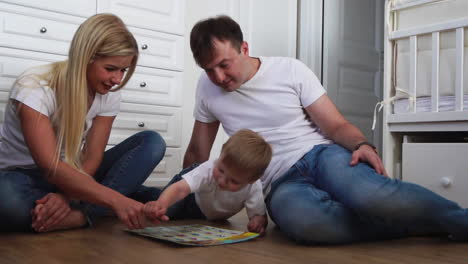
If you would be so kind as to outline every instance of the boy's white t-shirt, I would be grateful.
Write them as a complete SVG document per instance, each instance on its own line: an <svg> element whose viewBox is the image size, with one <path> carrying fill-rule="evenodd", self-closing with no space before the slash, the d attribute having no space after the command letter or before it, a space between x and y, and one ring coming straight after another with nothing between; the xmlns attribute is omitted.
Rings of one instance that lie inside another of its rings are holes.
<svg viewBox="0 0 468 264"><path fill-rule="evenodd" d="M328 144L332 142L324 136L314 122L310 120L305 112L304 108L310 105L326 92L315 75L306 65L296 59L284 57L260 57L261 64L257 73L248 81L233 92L228 92L217 86L210 81L206 73L202 73L197 88L194 116L196 120L206 123L220 121L226 133L231 136L240 129L250 129L258 133L272 146L273 156L269 166L261 179L265 193L269 191L270 184L282 175L304 155L316 145L321 144Z"/></svg>
<svg viewBox="0 0 468 264"><path fill-rule="evenodd" d="M11 102L14 100L22 103L48 117L52 117L56 109L56 105L55 92L49 87L47 82L38 77L50 71L51 65L46 65L35 67L28 70L19 77L20 83L16 82L13 86L10 93L10 99L6 106L3 126L1 127L0 132L1 139L0 144L0 169L29 168L35 168L36 166L31 156L28 148L24 140L20 120L16 112L16 106ZM87 114L85 130L83 138L85 138L92 124L93 119L97 116L116 116L120 109L121 94L119 90L104 95L96 94L95 98Z"/></svg>
<svg viewBox="0 0 468 264"><path fill-rule="evenodd" d="M245 207L248 215L249 219L256 215L265 215L266 211L262 189L260 180L248 185L236 192L231 192L220 189L213 177L213 168L216 160L208 160L181 177L186 180L191 190L195 195L195 199L200 209L207 219L214 220L227 219L239 212Z"/></svg>

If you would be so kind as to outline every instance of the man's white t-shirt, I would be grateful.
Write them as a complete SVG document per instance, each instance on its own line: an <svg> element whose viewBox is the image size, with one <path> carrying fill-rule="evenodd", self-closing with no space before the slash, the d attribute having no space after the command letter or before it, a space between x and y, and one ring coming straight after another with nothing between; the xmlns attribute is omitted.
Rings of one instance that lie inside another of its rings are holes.
<svg viewBox="0 0 468 264"><path fill-rule="evenodd" d="M216 160L208 160L186 174L182 176L188 184L192 193L194 193L197 204L202 212L208 219L213 220L227 219L239 212L245 207L248 215L249 219L256 215L265 215L266 211L261 182L258 180L252 184L247 185L239 191L235 192L226 191L219 188L213 176L213 168Z"/></svg>
<svg viewBox="0 0 468 264"><path fill-rule="evenodd" d="M31 156L28 148L25 142L21 128L21 123L16 111L16 106L11 102L14 100L22 103L50 118L54 115L56 108L55 92L50 88L45 80L40 79L40 76L47 73L50 69L50 65L35 67L28 70L19 78L20 83L16 82L13 86L10 95L10 99L6 106L3 126L1 127L0 132L1 139L0 144L0 169L29 168L35 168L36 166ZM116 116L120 109L121 94L119 90L115 92L110 92L104 95L96 94L95 98L87 114L84 138L91 127L93 119L97 116Z"/></svg>
<svg viewBox="0 0 468 264"><path fill-rule="evenodd" d="M210 81L206 73L202 73L198 84L194 114L195 119L201 122L208 123L220 121L226 133L231 136L240 129L250 129L260 134L272 146L273 156L269 166L262 178L264 192L268 193L272 182L281 176L304 155L316 145L332 143L321 132L317 126L308 117L304 108L310 105L326 92L315 75L306 65L296 59L283 57L260 57L261 64L257 73L248 81L233 92L228 92L217 86Z"/></svg>

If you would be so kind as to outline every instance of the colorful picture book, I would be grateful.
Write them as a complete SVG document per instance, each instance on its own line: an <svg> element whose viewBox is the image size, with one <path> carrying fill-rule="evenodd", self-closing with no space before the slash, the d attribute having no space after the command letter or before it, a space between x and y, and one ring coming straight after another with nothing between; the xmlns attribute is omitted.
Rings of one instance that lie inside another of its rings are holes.
<svg viewBox="0 0 468 264"><path fill-rule="evenodd" d="M192 225L172 226L165 226L149 227L142 229L130 230L126 229L125 231L144 236L156 239L168 241L183 245L192 246L210 246L219 245L242 242L252 239L260 235L255 233L232 230L197 224Z"/></svg>

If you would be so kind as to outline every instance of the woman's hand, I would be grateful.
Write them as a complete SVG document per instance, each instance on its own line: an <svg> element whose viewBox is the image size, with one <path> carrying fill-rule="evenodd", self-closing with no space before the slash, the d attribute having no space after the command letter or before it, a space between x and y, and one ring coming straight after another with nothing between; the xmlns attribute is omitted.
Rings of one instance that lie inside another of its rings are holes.
<svg viewBox="0 0 468 264"><path fill-rule="evenodd" d="M36 205L32 212L32 227L35 231L40 232L47 230L51 227L54 226L64 220L70 212L71 210L68 199L64 195L57 193L49 193L40 199L36 201Z"/></svg>
<svg viewBox="0 0 468 264"><path fill-rule="evenodd" d="M146 221L145 217L143 213L143 204L132 199L126 197L121 195L118 202L113 207L114 211L117 215L121 222L122 222L130 229L140 229L146 227Z"/></svg>

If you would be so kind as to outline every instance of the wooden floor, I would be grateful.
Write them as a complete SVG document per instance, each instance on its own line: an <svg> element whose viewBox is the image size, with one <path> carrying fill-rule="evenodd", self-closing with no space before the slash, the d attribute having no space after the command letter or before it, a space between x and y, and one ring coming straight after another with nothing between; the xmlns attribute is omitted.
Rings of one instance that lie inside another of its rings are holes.
<svg viewBox="0 0 468 264"><path fill-rule="evenodd" d="M442 238L413 238L336 246L311 246L297 245L283 236L277 228L270 224L266 236L242 243L208 247L186 247L133 235L123 231L123 226L115 218L108 218L101 221L93 228L56 232L46 234L0 233L0 263L123 263L234 263L238 264L249 263L264 264L281 263L388 263L422 263L426 264L439 263L468 263L468 243L454 243ZM166 225L199 223L240 230L245 230L246 216L242 213L223 223L213 223L195 220L187 221L173 221Z"/></svg>

